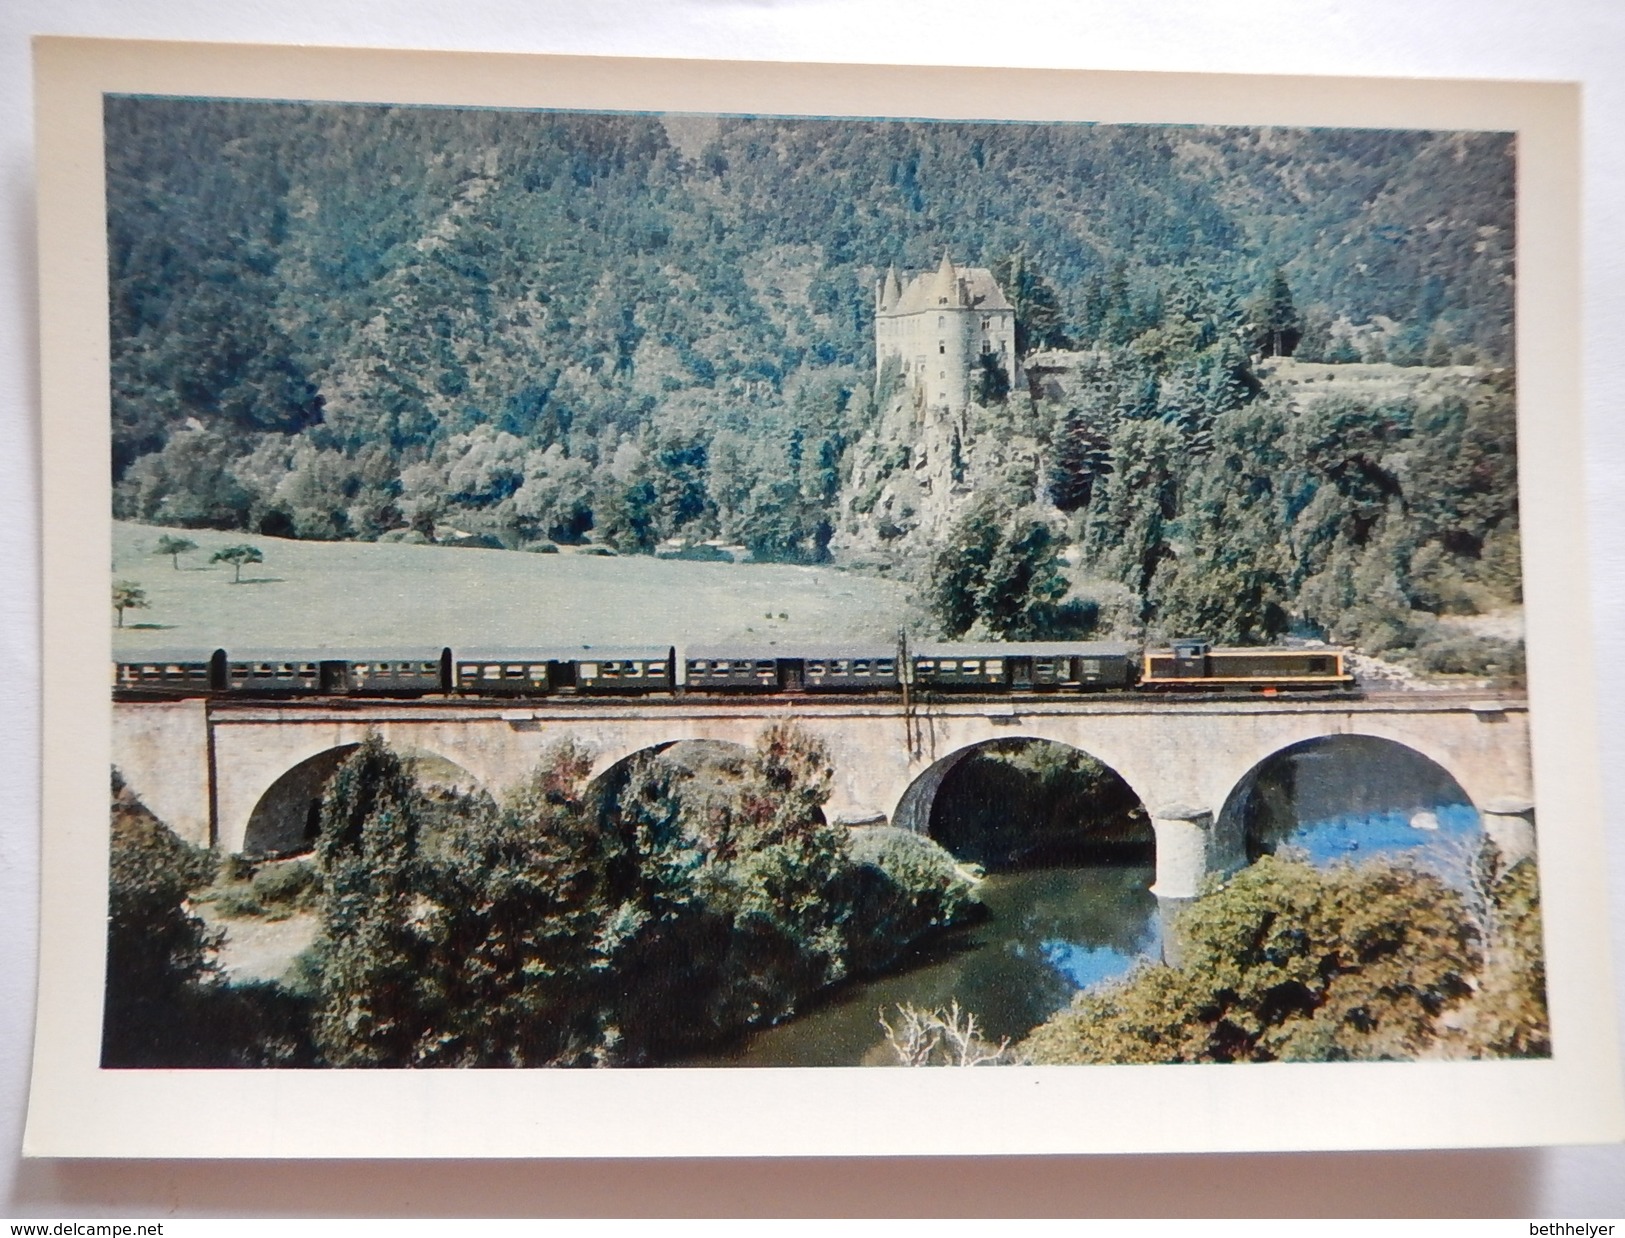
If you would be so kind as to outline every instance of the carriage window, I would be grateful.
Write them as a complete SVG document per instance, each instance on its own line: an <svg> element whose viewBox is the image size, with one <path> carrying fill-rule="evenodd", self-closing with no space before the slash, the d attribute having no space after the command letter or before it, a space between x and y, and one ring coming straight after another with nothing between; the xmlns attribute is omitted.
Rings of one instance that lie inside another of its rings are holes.
<svg viewBox="0 0 1625 1238"><path fill-rule="evenodd" d="M895 673L895 667L893 661L888 659L879 661L875 663L875 671L877 674L890 675Z"/></svg>
<svg viewBox="0 0 1625 1238"><path fill-rule="evenodd" d="M980 660L967 660L962 663L962 670L966 673L974 674L980 671L981 665Z"/></svg>
<svg viewBox="0 0 1625 1238"><path fill-rule="evenodd" d="M955 672L959 669L957 660L943 660L940 664L940 669L944 672Z"/></svg>
<svg viewBox="0 0 1625 1238"><path fill-rule="evenodd" d="M1004 666L1002 659L989 659L985 665L986 673L990 675L1002 675Z"/></svg>
<svg viewBox="0 0 1625 1238"><path fill-rule="evenodd" d="M631 678L641 677L642 671L641 664L634 662L629 662L623 669L622 673L624 677Z"/></svg>
<svg viewBox="0 0 1625 1238"><path fill-rule="evenodd" d="M582 677L587 678L596 678L599 674L599 665L595 662L583 662L579 664L579 672Z"/></svg>
<svg viewBox="0 0 1625 1238"><path fill-rule="evenodd" d="M1080 664L1083 674L1099 674L1101 667L1099 659L1090 658L1086 658L1081 660Z"/></svg>
<svg viewBox="0 0 1625 1238"><path fill-rule="evenodd" d="M512 665L504 667L504 677L510 679L522 679L527 677L527 668L523 665Z"/></svg>
<svg viewBox="0 0 1625 1238"><path fill-rule="evenodd" d="M664 677L666 670L665 662L649 662L646 667L646 672L649 677Z"/></svg>
<svg viewBox="0 0 1625 1238"><path fill-rule="evenodd" d="M928 659L921 659L917 661L917 668L923 672L930 672L936 670L936 664L934 660Z"/></svg>

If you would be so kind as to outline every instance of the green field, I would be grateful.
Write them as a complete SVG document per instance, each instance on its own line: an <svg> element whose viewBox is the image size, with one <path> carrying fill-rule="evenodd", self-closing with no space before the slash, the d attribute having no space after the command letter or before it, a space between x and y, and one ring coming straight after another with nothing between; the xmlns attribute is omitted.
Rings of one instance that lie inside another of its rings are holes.
<svg viewBox="0 0 1625 1238"><path fill-rule="evenodd" d="M113 579L133 581L146 592L148 608L125 612L123 629L114 629L114 648L119 651L178 647L385 648L446 645L545 646L567 644L893 640L899 626L921 627L909 585L827 567L689 562L639 556L605 557L397 544L310 542L113 522ZM237 585L230 564L208 562L220 547L245 543L259 547L265 562L246 566ZM178 571L153 549L165 532L187 537L199 548L180 557Z"/></svg>

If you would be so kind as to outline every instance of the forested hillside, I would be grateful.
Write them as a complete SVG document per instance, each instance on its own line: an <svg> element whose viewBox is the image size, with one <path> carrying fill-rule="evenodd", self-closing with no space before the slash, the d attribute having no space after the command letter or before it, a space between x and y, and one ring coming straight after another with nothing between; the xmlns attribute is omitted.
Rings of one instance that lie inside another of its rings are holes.
<svg viewBox="0 0 1625 1238"><path fill-rule="evenodd" d="M1110 625L1195 623L1239 637L1267 638L1298 616L1330 629L1379 545L1401 610L1472 610L1516 596L1516 525L1511 417L1513 207L1511 138L1497 134L707 118L113 98L106 104L116 514L137 520L309 538L447 539L470 530L507 543L596 541L626 552L741 542L759 559L919 565L980 502L1032 514L1038 557L1068 548L1078 577L1112 579L1126 592ZM989 384L931 461L894 431L906 395L872 364L873 284L891 263L905 273L934 267L946 250L957 262L994 268L1016 306L1023 350L1064 350L1047 383ZM1263 359L1288 353L1300 361L1457 369L1461 384L1296 419L1296 397L1266 376ZM1102 621L1063 607L1068 582L1024 581L1042 607L1010 622L972 606L972 618L998 633ZM1458 477L1428 436L1435 430L1477 443L1484 460ZM899 485L908 474L935 478L935 524ZM1415 557L1450 597L1410 590ZM1289 449L1298 467L1290 490L1275 454Z"/></svg>

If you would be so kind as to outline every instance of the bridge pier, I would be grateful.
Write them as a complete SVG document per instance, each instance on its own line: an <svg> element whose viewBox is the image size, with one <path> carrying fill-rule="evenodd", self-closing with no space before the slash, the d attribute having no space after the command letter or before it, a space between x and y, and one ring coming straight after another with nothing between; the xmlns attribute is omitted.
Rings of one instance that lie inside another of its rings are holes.
<svg viewBox="0 0 1625 1238"><path fill-rule="evenodd" d="M1180 803L1169 803L1149 810L1155 838L1156 874L1150 892L1156 896L1161 930L1161 956L1166 965L1182 968L1185 954L1181 922L1186 909L1200 897L1207 878L1212 874L1229 875L1246 865L1245 840L1238 822L1217 818L1211 810Z"/></svg>
<svg viewBox="0 0 1625 1238"><path fill-rule="evenodd" d="M1536 838L1533 802L1526 799L1504 797L1491 800L1484 804L1481 813L1481 820L1484 831L1497 849L1505 866L1509 867L1534 855L1536 850Z"/></svg>
<svg viewBox="0 0 1625 1238"><path fill-rule="evenodd" d="M1160 899L1191 900L1200 894L1206 878L1213 873L1226 875L1246 865L1245 847L1239 827L1231 821L1221 824L1210 810L1178 802L1151 809L1150 814L1155 837L1156 875L1151 891Z"/></svg>

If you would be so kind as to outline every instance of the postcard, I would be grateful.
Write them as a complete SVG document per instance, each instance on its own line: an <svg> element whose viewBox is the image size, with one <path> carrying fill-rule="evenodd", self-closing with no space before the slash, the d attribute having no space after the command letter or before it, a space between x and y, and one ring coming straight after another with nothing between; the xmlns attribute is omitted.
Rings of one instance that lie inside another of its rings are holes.
<svg viewBox="0 0 1625 1238"><path fill-rule="evenodd" d="M46 566L42 978L26 1150L48 1156L404 1157L898 1155L1497 1146L1618 1139L1625 1128L1609 984L1580 473L1577 89L1561 84L1217 77L565 58L43 39L37 45Z"/></svg>

